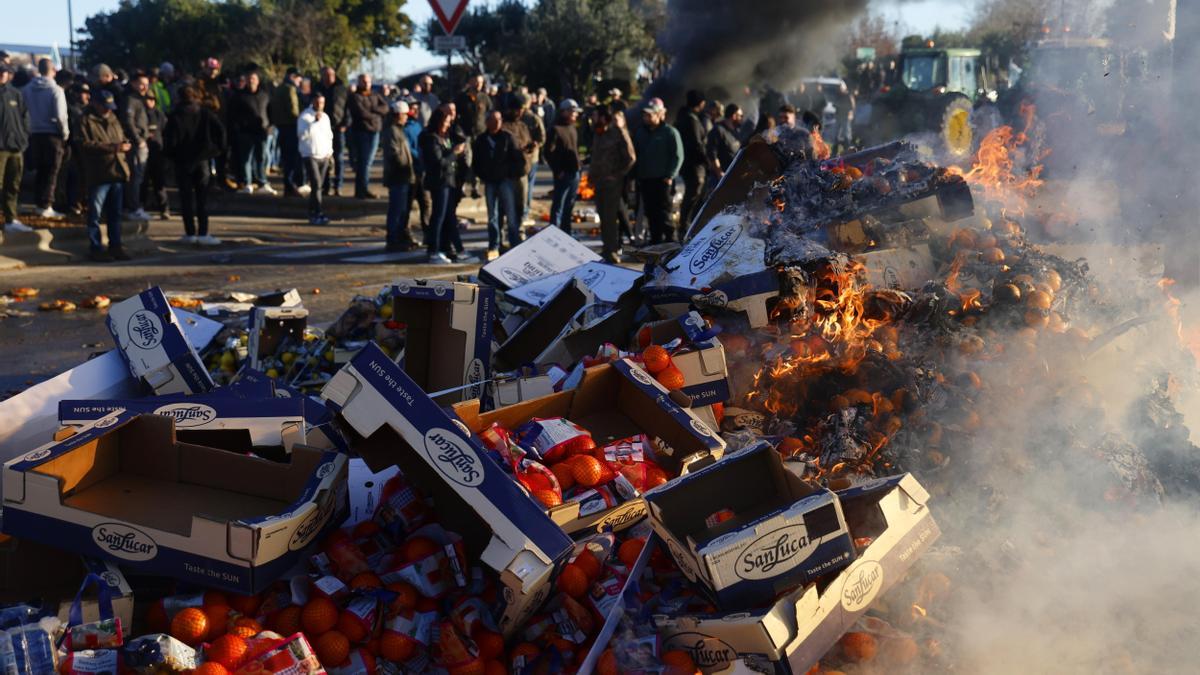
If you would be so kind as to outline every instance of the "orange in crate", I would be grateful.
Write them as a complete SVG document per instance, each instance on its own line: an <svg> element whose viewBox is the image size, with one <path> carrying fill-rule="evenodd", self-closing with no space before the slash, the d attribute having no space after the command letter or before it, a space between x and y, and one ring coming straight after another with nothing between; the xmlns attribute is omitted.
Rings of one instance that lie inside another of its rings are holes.
<svg viewBox="0 0 1200 675"><path fill-rule="evenodd" d="M657 374L666 369L673 364L670 356L666 349L658 345L650 345L643 350L642 355L642 359L646 370L652 374Z"/></svg>
<svg viewBox="0 0 1200 675"><path fill-rule="evenodd" d="M213 661L209 661L202 664L190 672L196 675L230 675L230 670L219 663Z"/></svg>
<svg viewBox="0 0 1200 675"><path fill-rule="evenodd" d="M244 595L232 594L228 599L230 607L243 615L252 616L256 614L261 603L261 598L254 595Z"/></svg>
<svg viewBox="0 0 1200 675"><path fill-rule="evenodd" d="M686 651L680 650L668 650L662 654L661 660L665 667L664 671L664 675L693 675L697 672L697 668L692 658Z"/></svg>
<svg viewBox="0 0 1200 675"><path fill-rule="evenodd" d="M401 581L388 584L386 589L397 594L397 596L392 602L390 608L391 612L413 609L417 606L421 596L416 587L407 582Z"/></svg>
<svg viewBox="0 0 1200 675"><path fill-rule="evenodd" d="M319 597L311 600L303 607L301 615L301 624L308 637L316 637L332 629L338 621L340 612L338 607L333 601L323 597Z"/></svg>
<svg viewBox="0 0 1200 675"><path fill-rule="evenodd" d="M574 563L569 563L563 569L558 579L557 584L558 589L563 592L572 597L577 598L584 596L587 592L590 585L587 574L579 567Z"/></svg>
<svg viewBox="0 0 1200 675"><path fill-rule="evenodd" d="M618 549L618 559L628 568L632 568L645 545L645 540L640 538L635 538L624 541Z"/></svg>
<svg viewBox="0 0 1200 675"><path fill-rule="evenodd" d="M592 456L588 455L579 455L572 459L571 467L573 476L578 484L588 487L593 487L599 484L603 475L603 466L599 460Z"/></svg>
<svg viewBox="0 0 1200 675"><path fill-rule="evenodd" d="M233 635L224 635L213 641L204 651L204 658L209 661L214 661L231 670L236 669L248 650L248 644L243 638Z"/></svg>
<svg viewBox="0 0 1200 675"><path fill-rule="evenodd" d="M849 660L856 662L864 662L874 660L878 647L876 639L871 634L862 632L849 632L844 635L840 641L845 657Z"/></svg>
<svg viewBox="0 0 1200 675"><path fill-rule="evenodd" d="M350 648L350 642L346 636L335 630L330 630L317 638L313 643L313 648L322 665L329 667L338 666L348 659Z"/></svg>
<svg viewBox="0 0 1200 675"><path fill-rule="evenodd" d="M573 563L585 572L590 582L594 582L601 576L603 569L602 564L595 554L589 549L584 549L576 558Z"/></svg>
<svg viewBox="0 0 1200 675"><path fill-rule="evenodd" d="M656 378L663 386L669 390L680 389L685 385L684 375L678 368L670 364L667 368L656 374Z"/></svg>
<svg viewBox="0 0 1200 675"><path fill-rule="evenodd" d="M430 537L412 537L404 543L401 550L407 561L412 562L422 559L437 552L440 547Z"/></svg>
<svg viewBox="0 0 1200 675"><path fill-rule="evenodd" d="M503 636L499 633L480 627L475 630L472 637L477 647L480 658L487 661L499 658L504 654L504 641Z"/></svg>
<svg viewBox="0 0 1200 675"><path fill-rule="evenodd" d="M172 636L190 646L198 646L206 638L208 630L208 617L201 609L190 607L179 611L171 621L170 632Z"/></svg>
<svg viewBox="0 0 1200 675"><path fill-rule="evenodd" d="M402 663L410 659L416 651L416 641L406 635L389 631L385 631L379 640L380 654L385 660Z"/></svg>
<svg viewBox="0 0 1200 675"><path fill-rule="evenodd" d="M572 470L571 465L564 462L559 462L549 467L554 474L559 484L560 489L564 491L568 490L575 485L575 481Z"/></svg>
<svg viewBox="0 0 1200 675"><path fill-rule="evenodd" d="M507 669L502 662L495 660L490 660L485 663L485 675L508 675Z"/></svg>
<svg viewBox="0 0 1200 675"><path fill-rule="evenodd" d="M382 588L383 584L380 578L375 574L371 572L362 572L351 579L349 586L351 589L370 588Z"/></svg>
<svg viewBox="0 0 1200 675"><path fill-rule="evenodd" d="M597 662L596 671L598 675L618 675L619 672L615 655L611 649L604 650Z"/></svg>
<svg viewBox="0 0 1200 675"><path fill-rule="evenodd" d="M546 489L540 489L532 492L533 497L546 508L552 508L562 504L562 500L557 493L552 490Z"/></svg>
<svg viewBox="0 0 1200 675"><path fill-rule="evenodd" d="M301 630L301 607L294 605L285 608L276 613L272 619L268 622L269 627L275 632L286 638Z"/></svg>
<svg viewBox="0 0 1200 675"><path fill-rule="evenodd" d="M224 606L229 606L230 604L229 600L224 592L210 590L204 593L202 604L204 607L221 605Z"/></svg>
<svg viewBox="0 0 1200 675"><path fill-rule="evenodd" d="M205 606L202 610L206 615L208 619L208 631L205 639L212 640L225 634L228 628L228 623L231 610L230 607L223 605L213 605L209 606Z"/></svg>
<svg viewBox="0 0 1200 675"><path fill-rule="evenodd" d="M336 630L343 634L353 643L361 643L368 637L367 629L359 618L355 615L347 610L343 610L337 623Z"/></svg>
<svg viewBox="0 0 1200 675"><path fill-rule="evenodd" d="M234 620L233 625L236 628L245 628L254 630L256 634L263 631L263 629L260 623L255 619L248 617L240 617Z"/></svg>
<svg viewBox="0 0 1200 675"><path fill-rule="evenodd" d="M464 664L449 668L448 671L449 675L486 675L486 666L484 661L478 657Z"/></svg>

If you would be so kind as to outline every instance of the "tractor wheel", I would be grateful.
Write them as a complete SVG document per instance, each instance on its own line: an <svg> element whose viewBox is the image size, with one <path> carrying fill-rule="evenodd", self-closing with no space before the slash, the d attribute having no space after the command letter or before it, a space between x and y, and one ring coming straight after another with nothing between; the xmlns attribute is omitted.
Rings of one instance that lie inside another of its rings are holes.
<svg viewBox="0 0 1200 675"><path fill-rule="evenodd" d="M972 109L970 101L964 97L954 97L947 100L942 110L938 132L941 143L942 154L949 160L955 163L969 160L974 148L974 130L971 117Z"/></svg>

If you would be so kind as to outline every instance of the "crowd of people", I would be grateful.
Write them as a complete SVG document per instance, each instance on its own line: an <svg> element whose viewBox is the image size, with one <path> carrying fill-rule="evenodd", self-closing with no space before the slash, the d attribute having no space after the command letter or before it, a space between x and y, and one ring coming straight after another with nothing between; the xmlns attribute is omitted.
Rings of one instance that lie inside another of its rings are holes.
<svg viewBox="0 0 1200 675"><path fill-rule="evenodd" d="M759 114L757 126L749 123L737 103L724 106L692 90L670 125L661 99L642 100L639 120L626 120L629 108L620 89L609 90L603 103L593 93L582 106L569 97L555 104L544 89L490 85L478 74L453 96L440 99L428 74L406 88L375 84L364 72L347 85L330 66L309 77L292 67L277 84L253 65L226 75L218 58L205 59L193 76L169 64L128 73L98 63L88 73L59 71L49 59L38 61L35 75L24 74L0 57L0 186L6 231L29 230L18 218L17 202L26 159L34 174L34 211L44 219L85 213L94 261L129 259L121 244L121 219L168 218L167 177L176 185L186 244L212 246L222 243L207 230L210 192L279 195L268 179L272 167L278 167L283 196L307 198L310 224L328 224L323 198L341 194L348 174L353 173L353 198L376 199L370 169L379 156L387 202L386 250L403 252L424 246L430 263L450 264L466 253L459 232L458 205L468 194L486 201L489 261L521 241L524 227L533 223L530 212L539 163L548 167L553 178L548 223L573 234L575 205L585 167L595 195L605 261L617 262L626 243L657 244L678 238L749 135L797 125L796 110L785 103L776 114ZM676 179L683 185L677 232L672 219ZM819 130L820 118L806 110L802 119L808 129ZM635 233L630 212L641 212L646 233ZM107 227L107 249L99 230L102 219Z"/></svg>

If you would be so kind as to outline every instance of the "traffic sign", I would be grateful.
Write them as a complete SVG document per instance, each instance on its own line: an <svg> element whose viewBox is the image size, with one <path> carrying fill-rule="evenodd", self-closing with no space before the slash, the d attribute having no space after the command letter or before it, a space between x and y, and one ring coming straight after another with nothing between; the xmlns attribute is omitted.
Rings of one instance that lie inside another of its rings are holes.
<svg viewBox="0 0 1200 675"><path fill-rule="evenodd" d="M434 50L438 52L450 52L456 50L466 50L466 40L464 36L458 35L439 35L433 37Z"/></svg>
<svg viewBox="0 0 1200 675"><path fill-rule="evenodd" d="M469 0L428 0L436 16L444 30L447 36L451 35L456 28L465 10Z"/></svg>

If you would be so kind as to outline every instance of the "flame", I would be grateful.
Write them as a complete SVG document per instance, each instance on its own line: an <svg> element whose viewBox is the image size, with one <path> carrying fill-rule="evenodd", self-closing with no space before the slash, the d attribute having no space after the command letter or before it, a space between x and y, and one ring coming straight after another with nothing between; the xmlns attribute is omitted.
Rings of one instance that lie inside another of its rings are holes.
<svg viewBox="0 0 1200 675"><path fill-rule="evenodd" d="M1030 150L1029 143L1036 116L1036 107L1033 103L1023 102L1018 110L1024 126L1019 133L1010 125L1001 126L992 130L982 139L971 169L965 173L956 167L950 167L950 173L962 176L968 183L979 188L986 198L1001 203L1005 209L1023 214L1029 198L1033 197L1044 182L1040 177L1043 167L1040 163L1035 165L1022 177L1013 172L1018 159L1023 159ZM1049 152L1034 158L1034 162L1041 162Z"/></svg>
<svg viewBox="0 0 1200 675"><path fill-rule="evenodd" d="M1179 298L1174 295L1171 288L1177 283L1173 278L1163 277L1156 283L1164 295L1164 310L1175 326L1176 337L1180 345L1190 353L1196 363L1200 365L1200 325L1185 327L1181 313L1182 303Z"/></svg>
<svg viewBox="0 0 1200 675"><path fill-rule="evenodd" d="M928 611L916 603L912 603L912 615L914 619L920 618L924 618L928 616Z"/></svg>
<svg viewBox="0 0 1200 675"><path fill-rule="evenodd" d="M583 173L578 188L577 192L579 200L589 201L595 198L595 189L591 184L587 173Z"/></svg>
<svg viewBox="0 0 1200 675"><path fill-rule="evenodd" d="M831 149L822 137L819 129L814 129L810 131L811 140L814 151L814 158L817 160L825 160L830 158L831 154Z"/></svg>

